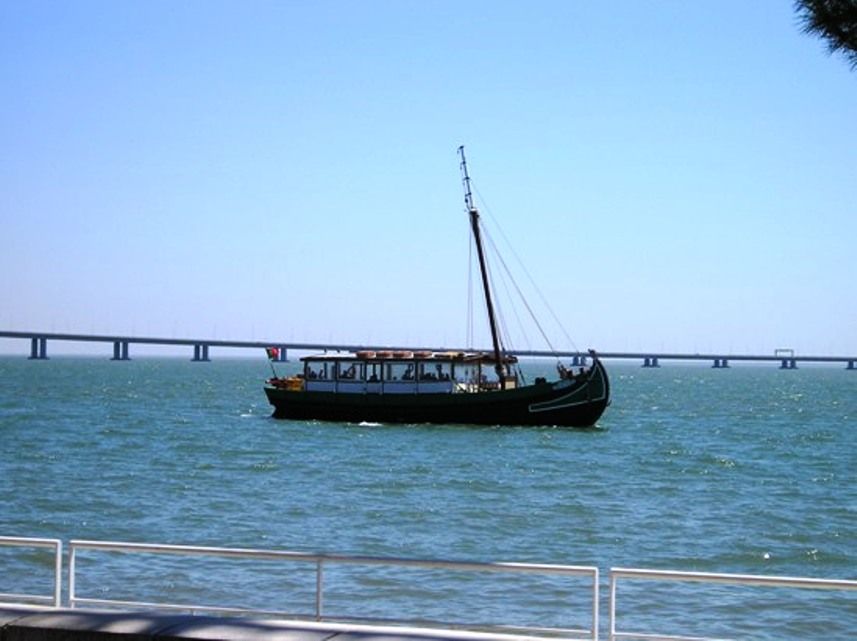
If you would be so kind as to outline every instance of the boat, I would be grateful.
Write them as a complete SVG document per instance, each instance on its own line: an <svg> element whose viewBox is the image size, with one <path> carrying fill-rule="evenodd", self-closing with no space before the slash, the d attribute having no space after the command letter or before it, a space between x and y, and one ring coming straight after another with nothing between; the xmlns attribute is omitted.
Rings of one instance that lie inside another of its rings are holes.
<svg viewBox="0 0 857 641"><path fill-rule="evenodd" d="M558 363L558 378L554 380L538 377L528 384L519 369L517 357L505 349L500 336L488 274L479 213L473 201L464 148L459 147L466 206L478 260L493 349L489 351L447 351L368 348L354 352L314 355L302 357L303 371L294 376L282 377L275 375L267 381L264 389L277 419L320 420L351 422L460 424L592 427L598 420L610 402L610 386L606 369L594 351L590 350L591 365L575 373Z"/></svg>

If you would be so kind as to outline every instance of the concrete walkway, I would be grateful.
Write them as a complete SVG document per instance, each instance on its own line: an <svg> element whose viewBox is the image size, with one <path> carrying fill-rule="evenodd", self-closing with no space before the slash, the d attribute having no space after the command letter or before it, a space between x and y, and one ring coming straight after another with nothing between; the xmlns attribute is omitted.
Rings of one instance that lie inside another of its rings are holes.
<svg viewBox="0 0 857 641"><path fill-rule="evenodd" d="M526 639L530 637L452 630L447 630L267 619L255 617L221 617L155 612L128 612L5 606L0 608L0 641L152 641L156 640L245 641L482 641L501 639Z"/></svg>

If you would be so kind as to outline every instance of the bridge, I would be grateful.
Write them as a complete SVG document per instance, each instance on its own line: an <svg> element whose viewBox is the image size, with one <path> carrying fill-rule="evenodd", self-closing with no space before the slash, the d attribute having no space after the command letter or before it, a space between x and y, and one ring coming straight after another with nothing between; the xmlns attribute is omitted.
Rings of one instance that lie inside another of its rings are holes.
<svg viewBox="0 0 857 641"><path fill-rule="evenodd" d="M364 350L443 351L473 351L465 348L399 346L359 344L308 343L273 341L245 341L191 338L175 338L35 332L27 331L0 331L0 338L30 340L29 359L34 360L48 360L47 341L83 342L112 344L112 360L121 361L130 360L130 345L186 346L192 350L192 362L209 362L211 347L224 348L265 349L274 346L278 351L275 361L286 362L288 351L333 352L352 352ZM716 352L704 353L660 352L597 352L601 360L639 360L644 368L659 368L662 361L706 361L712 363L712 368L721 369L729 368L731 362L767 362L778 364L781 369L797 369L799 363L842 364L849 370L857 370L857 356L797 355L790 349L780 349L771 354L733 354ZM572 366L585 366L590 356L589 352L577 351L511 350L518 357L550 358L561 357L570 359Z"/></svg>

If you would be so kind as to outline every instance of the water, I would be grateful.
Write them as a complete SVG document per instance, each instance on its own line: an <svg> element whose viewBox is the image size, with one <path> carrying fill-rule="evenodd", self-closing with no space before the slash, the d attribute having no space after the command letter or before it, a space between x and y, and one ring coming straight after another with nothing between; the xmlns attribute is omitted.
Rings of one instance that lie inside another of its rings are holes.
<svg viewBox="0 0 857 641"><path fill-rule="evenodd" d="M857 579L857 372L830 367L789 371L749 366L716 371L700 365L650 369L609 363L614 401L595 429L582 431L545 428L367 425L274 421L260 385L270 371L264 360L223 360L197 364L178 359L143 359L118 363L96 358L55 358L46 362L0 357L0 535L266 548L362 555L594 565L604 573L614 566ZM640 583L621 588L620 624L625 628L684 634L738 635L744 638L851 638L857 627L855 594L682 585L680 589ZM459 620L586 627L588 612L580 580L527 582L410 570L421 584L404 588L389 570L358 569L331 571L328 611L377 616L409 614ZM83 595L281 609L313 601L313 568L272 569L270 564L90 554L81 560L78 590ZM51 563L42 555L0 550L0 591L50 591L35 577L34 566L47 577Z"/></svg>

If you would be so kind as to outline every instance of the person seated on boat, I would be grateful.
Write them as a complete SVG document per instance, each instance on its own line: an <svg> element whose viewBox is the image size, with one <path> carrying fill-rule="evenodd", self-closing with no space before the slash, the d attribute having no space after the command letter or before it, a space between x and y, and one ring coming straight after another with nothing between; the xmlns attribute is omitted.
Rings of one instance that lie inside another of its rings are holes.
<svg viewBox="0 0 857 641"><path fill-rule="evenodd" d="M586 374L586 372L584 368L582 366L579 370L577 377L577 378L581 379L581 380L585 378Z"/></svg>
<svg viewBox="0 0 857 641"><path fill-rule="evenodd" d="M341 377L345 379L354 379L356 374L356 369L354 363L348 368L341 373Z"/></svg>
<svg viewBox="0 0 857 641"><path fill-rule="evenodd" d="M378 378L377 374L373 372L369 379L370 382L378 382Z"/></svg>
<svg viewBox="0 0 857 641"><path fill-rule="evenodd" d="M568 369L560 362L557 362L557 371L560 379L565 379L570 378Z"/></svg>
<svg viewBox="0 0 857 641"><path fill-rule="evenodd" d="M402 378L404 380L414 380L414 366L411 364L409 364Z"/></svg>

